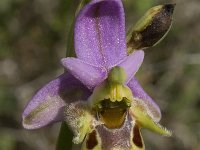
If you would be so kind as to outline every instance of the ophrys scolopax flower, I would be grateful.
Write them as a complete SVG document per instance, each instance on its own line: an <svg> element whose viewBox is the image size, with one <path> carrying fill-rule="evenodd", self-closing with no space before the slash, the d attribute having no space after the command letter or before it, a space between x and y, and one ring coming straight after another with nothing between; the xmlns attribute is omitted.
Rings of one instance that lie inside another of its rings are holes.
<svg viewBox="0 0 200 150"><path fill-rule="evenodd" d="M74 37L74 45L77 58L68 57L61 60L62 64L68 71L46 85L38 91L28 104L23 114L23 126L28 129L34 129L39 128L51 123L59 121L65 121L73 131L74 135L73 141L76 145L82 143L82 149L111 150L111 149L136 150L144 150L144 145L140 131L142 127L147 128L163 135L170 135L171 133L162 127L158 123L161 118L160 109L150 97L144 91L134 76L137 71L143 62L144 54L143 50L138 50L129 55L127 53L125 27L125 22L123 6L120 0L93 0L83 8L78 15L75 22Z"/></svg>

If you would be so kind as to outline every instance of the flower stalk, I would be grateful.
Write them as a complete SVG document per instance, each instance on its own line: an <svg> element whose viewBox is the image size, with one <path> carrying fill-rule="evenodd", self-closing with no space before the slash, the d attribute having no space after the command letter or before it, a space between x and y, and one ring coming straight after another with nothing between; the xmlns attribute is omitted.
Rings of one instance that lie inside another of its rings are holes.
<svg viewBox="0 0 200 150"><path fill-rule="evenodd" d="M71 150L73 146L72 140L73 138L73 134L72 132L67 125L66 122L62 122L59 134L57 141L56 150Z"/></svg>
<svg viewBox="0 0 200 150"><path fill-rule="evenodd" d="M56 150L71 150L73 146L72 140L73 138L73 134L71 130L66 123L67 122L62 122L61 125L58 137L56 146ZM72 24L69 31L68 36L66 52L66 57L75 57L76 55L74 49L74 22L75 18L79 12L86 4L90 2L90 0L81 0L81 1L77 8L75 12L74 19L73 18Z"/></svg>

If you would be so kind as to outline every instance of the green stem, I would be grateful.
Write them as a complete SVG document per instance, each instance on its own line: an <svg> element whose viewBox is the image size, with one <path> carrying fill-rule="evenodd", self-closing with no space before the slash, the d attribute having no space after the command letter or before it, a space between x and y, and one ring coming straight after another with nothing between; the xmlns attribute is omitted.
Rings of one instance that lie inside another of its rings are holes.
<svg viewBox="0 0 200 150"><path fill-rule="evenodd" d="M56 150L72 150L73 142L72 144L73 134L72 132L69 128L65 122L62 122L62 124L60 130L59 136L57 141ZM67 42L68 44L67 46L66 57L75 57L74 42L74 25L75 19L74 19L71 26L70 29L69 33L68 34L68 38ZM91 1L89 0L81 0L81 1L75 12L74 18L75 18L78 13L81 9L83 7L88 3Z"/></svg>
<svg viewBox="0 0 200 150"><path fill-rule="evenodd" d="M70 130L65 122L62 122L62 124L60 130L59 136L57 141L56 150L72 150L73 142L72 144L73 134L71 130Z"/></svg>

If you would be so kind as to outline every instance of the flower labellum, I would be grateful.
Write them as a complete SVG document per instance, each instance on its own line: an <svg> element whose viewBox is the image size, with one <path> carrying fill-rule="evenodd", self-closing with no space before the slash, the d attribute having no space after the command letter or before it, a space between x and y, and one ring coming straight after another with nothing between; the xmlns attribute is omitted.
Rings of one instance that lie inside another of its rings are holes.
<svg viewBox="0 0 200 150"><path fill-rule="evenodd" d="M123 6L121 0L93 0L81 9L77 16L75 21L74 38L74 47L77 58L68 57L61 60L62 65L69 71L50 82L37 92L25 108L23 115L23 126L28 129L36 129L58 121L65 121L72 131L74 135L73 140L73 144L82 144L82 150L144 150L145 146L140 131L141 128L146 128L162 135L170 136L171 133L160 125L161 113L159 107L143 89L134 76L143 62L144 54L143 50L138 50L128 55L126 46L125 19Z"/></svg>

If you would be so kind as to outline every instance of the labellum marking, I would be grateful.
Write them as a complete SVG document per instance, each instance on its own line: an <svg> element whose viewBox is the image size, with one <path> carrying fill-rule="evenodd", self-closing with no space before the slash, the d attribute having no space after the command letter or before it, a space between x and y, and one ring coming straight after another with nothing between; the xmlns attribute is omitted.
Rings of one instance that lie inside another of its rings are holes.
<svg viewBox="0 0 200 150"><path fill-rule="evenodd" d="M96 135L97 135L95 130L93 130L90 134L89 132L88 138L86 142L86 147L89 149L93 149L98 143Z"/></svg>
<svg viewBox="0 0 200 150"><path fill-rule="evenodd" d="M140 129L138 125L136 123L133 130L133 143L137 146L141 148L143 147L142 138L141 139Z"/></svg>

